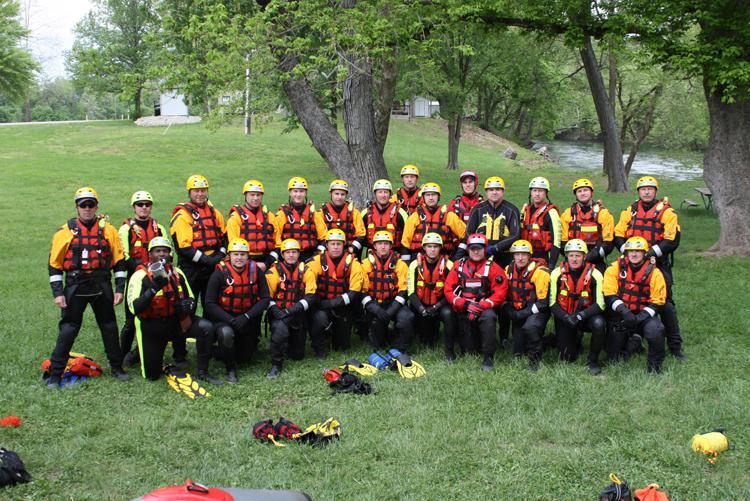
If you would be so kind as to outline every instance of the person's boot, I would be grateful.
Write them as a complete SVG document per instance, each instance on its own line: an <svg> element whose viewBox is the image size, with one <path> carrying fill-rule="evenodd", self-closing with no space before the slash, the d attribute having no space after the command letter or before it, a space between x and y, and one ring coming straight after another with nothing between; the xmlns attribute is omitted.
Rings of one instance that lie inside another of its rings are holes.
<svg viewBox="0 0 750 501"><path fill-rule="evenodd" d="M626 355L626 359L629 359L632 355L636 353L642 349L642 338L640 334L634 333L628 339L626 345L625 351Z"/></svg>
<svg viewBox="0 0 750 501"><path fill-rule="evenodd" d="M224 381L210 374L209 371L204 369L198 371L197 379L203 381L207 382L214 385L222 385Z"/></svg>
<svg viewBox="0 0 750 501"><path fill-rule="evenodd" d="M682 351L678 347L678 349L671 351L672 354L674 358L680 362L686 362L687 358Z"/></svg>
<svg viewBox="0 0 750 501"><path fill-rule="evenodd" d="M453 351L454 350L446 350L445 355L445 359L448 364L453 364L455 360L455 355Z"/></svg>
<svg viewBox="0 0 750 501"><path fill-rule="evenodd" d="M238 379L236 374L236 370L232 369L227 371L226 381L231 384L237 383Z"/></svg>
<svg viewBox="0 0 750 501"><path fill-rule="evenodd" d="M660 374L661 372L661 364L659 364L648 361L647 364L647 372L651 374Z"/></svg>
<svg viewBox="0 0 750 501"><path fill-rule="evenodd" d="M493 358L492 356L485 356L482 365L482 369L485 371L492 371L494 367L494 363Z"/></svg>
<svg viewBox="0 0 750 501"><path fill-rule="evenodd" d="M138 349L133 349L126 354L123 359L123 367L128 368L140 363L140 358Z"/></svg>
<svg viewBox="0 0 750 501"><path fill-rule="evenodd" d="M267 378L270 379L275 379L279 377L281 373L282 369L281 365L274 364L269 372L268 371Z"/></svg>
<svg viewBox="0 0 750 501"><path fill-rule="evenodd" d="M602 371L600 367L596 361L589 361L588 363L588 367L590 372L592 376L596 376L601 374L603 372Z"/></svg>
<svg viewBox="0 0 750 501"><path fill-rule="evenodd" d="M60 389L61 376L50 376L46 379L45 383L47 389Z"/></svg>
<svg viewBox="0 0 750 501"><path fill-rule="evenodd" d="M113 367L111 370L113 377L114 377L120 381L121 381L125 382L130 380L130 376L120 367Z"/></svg>

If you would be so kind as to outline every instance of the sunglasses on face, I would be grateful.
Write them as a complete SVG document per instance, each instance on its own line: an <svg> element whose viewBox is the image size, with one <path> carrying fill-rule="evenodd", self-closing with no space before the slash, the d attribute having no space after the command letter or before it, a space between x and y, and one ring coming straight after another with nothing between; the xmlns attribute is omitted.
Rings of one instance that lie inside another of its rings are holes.
<svg viewBox="0 0 750 501"><path fill-rule="evenodd" d="M85 209L90 209L96 207L96 203L94 202L83 202L79 204L78 203L78 207Z"/></svg>
<svg viewBox="0 0 750 501"><path fill-rule="evenodd" d="M150 207L153 205L149 202L136 202L134 205L137 207L143 208L144 207Z"/></svg>

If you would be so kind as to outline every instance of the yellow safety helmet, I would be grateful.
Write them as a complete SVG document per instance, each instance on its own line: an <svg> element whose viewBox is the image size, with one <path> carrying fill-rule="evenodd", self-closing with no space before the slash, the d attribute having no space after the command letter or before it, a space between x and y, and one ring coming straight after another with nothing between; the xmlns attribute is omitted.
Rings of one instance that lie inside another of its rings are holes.
<svg viewBox="0 0 750 501"><path fill-rule="evenodd" d="M98 194L92 187L82 187L77 190L74 195L74 201L76 204L80 201L85 200L93 200L98 203L99 199Z"/></svg>
<svg viewBox="0 0 750 501"><path fill-rule="evenodd" d="M485 180L484 187L485 190L490 189L505 189L505 183L502 177L496 176L490 176Z"/></svg>
<svg viewBox="0 0 750 501"><path fill-rule="evenodd" d="M659 185L658 180L652 176L644 176L639 178L637 182L636 188L638 189L642 187L655 187L658 191Z"/></svg>
<svg viewBox="0 0 750 501"><path fill-rule="evenodd" d="M378 190L388 190L392 192L393 192L393 188L391 182L387 179L379 179L374 182L373 187L373 192L377 191Z"/></svg>
<svg viewBox="0 0 750 501"><path fill-rule="evenodd" d="M649 245L646 239L639 236L635 236L631 237L625 242L623 250L625 251L634 250L648 251Z"/></svg>
<svg viewBox="0 0 750 501"><path fill-rule="evenodd" d="M393 243L393 236L389 231L381 230L380 231L376 231L373 237L373 243L380 242L386 242Z"/></svg>
<svg viewBox="0 0 750 501"><path fill-rule="evenodd" d="M295 250L300 251L301 249L299 242L295 239L289 238L282 241L281 246L281 252L283 253L290 250Z"/></svg>
<svg viewBox="0 0 750 501"><path fill-rule="evenodd" d="M326 241L328 242L333 241L337 241L346 242L346 236L343 230L336 228L332 229L329 229L326 234Z"/></svg>
<svg viewBox="0 0 750 501"><path fill-rule="evenodd" d="M250 179L244 183L243 188L243 194L250 192L254 192L264 194L265 190L264 191L264 186L261 181L254 179Z"/></svg>
<svg viewBox="0 0 750 501"><path fill-rule="evenodd" d="M171 253L172 249L172 245L171 241L167 238L162 236L156 236L149 241L148 248L148 252L158 247L163 247L168 248Z"/></svg>
<svg viewBox="0 0 750 501"><path fill-rule="evenodd" d="M227 252L241 252L250 253L249 244L245 239L241 238L233 238L229 243L227 248Z"/></svg>
<svg viewBox="0 0 750 501"><path fill-rule="evenodd" d="M308 190L308 183L306 179L298 176L294 176L289 180L288 185L288 190L297 189L303 189Z"/></svg>
<svg viewBox="0 0 750 501"><path fill-rule="evenodd" d="M592 182L588 179L586 178L582 178L577 180L573 183L572 188L573 193L575 193L577 189L581 188L586 187L590 188L593 192L594 186Z"/></svg>
<svg viewBox="0 0 750 501"><path fill-rule="evenodd" d="M145 191L137 191L132 194L131 199L131 206L138 202L149 202L153 204L153 200L152 196L149 192Z"/></svg>
<svg viewBox="0 0 750 501"><path fill-rule="evenodd" d="M440 186L436 183L432 182L428 182L423 185L421 189L421 193L423 194L428 193L436 193L439 195L441 194L441 190Z"/></svg>
<svg viewBox="0 0 750 501"><path fill-rule="evenodd" d="M205 176L195 174L197 175L192 175L187 179L186 184L186 190L197 189L209 189L209 182Z"/></svg>
<svg viewBox="0 0 750 501"><path fill-rule="evenodd" d="M443 242L441 235L435 232L429 232L423 236L421 243L423 247L428 244L434 244L442 246Z"/></svg>
<svg viewBox="0 0 750 501"><path fill-rule="evenodd" d="M346 180L340 179L335 179L330 183L329 188L329 192L333 191L334 190L340 190L344 191L349 192L349 184Z"/></svg>
<svg viewBox="0 0 750 501"><path fill-rule="evenodd" d="M508 251L512 253L521 252L532 254L532 246L530 242L526 240L520 239L514 242Z"/></svg>
<svg viewBox="0 0 750 501"><path fill-rule="evenodd" d="M531 179L529 185L529 189L537 188L544 189L549 191L550 187L548 179L544 177L535 177Z"/></svg>
<svg viewBox="0 0 750 501"><path fill-rule="evenodd" d="M400 176L409 175L414 175L418 177L419 177L420 173L419 172L419 168L415 165L411 164L407 164L402 167L400 171Z"/></svg>
<svg viewBox="0 0 750 501"><path fill-rule="evenodd" d="M588 246L583 240L579 239L570 239L566 244L564 248L564 252L566 253L574 251L577 252L588 253Z"/></svg>

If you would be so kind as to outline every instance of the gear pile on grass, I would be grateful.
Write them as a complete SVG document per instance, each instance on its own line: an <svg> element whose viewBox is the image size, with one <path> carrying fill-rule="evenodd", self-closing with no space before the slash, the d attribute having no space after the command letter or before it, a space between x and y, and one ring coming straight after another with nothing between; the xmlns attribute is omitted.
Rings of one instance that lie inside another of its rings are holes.
<svg viewBox="0 0 750 501"><path fill-rule="evenodd" d="M273 443L276 447L285 447L286 445L277 440L283 440L306 443L316 447L320 447L324 446L334 439L340 438L341 434L341 425L339 421L332 417L320 423L316 423L309 426L303 430L297 425L291 421L281 417L275 425L271 419L260 421L253 426L253 434L256 439Z"/></svg>

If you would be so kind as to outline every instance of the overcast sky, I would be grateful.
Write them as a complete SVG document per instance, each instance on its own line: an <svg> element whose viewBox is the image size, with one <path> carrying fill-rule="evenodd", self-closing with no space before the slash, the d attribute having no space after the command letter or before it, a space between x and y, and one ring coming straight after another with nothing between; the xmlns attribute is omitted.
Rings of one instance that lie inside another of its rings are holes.
<svg viewBox="0 0 750 501"><path fill-rule="evenodd" d="M35 58L41 65L42 76L46 78L65 76L63 52L71 49L74 39L72 31L75 25L92 7L90 0L20 0L22 16L28 9L29 27L31 31L30 40L30 45Z"/></svg>

